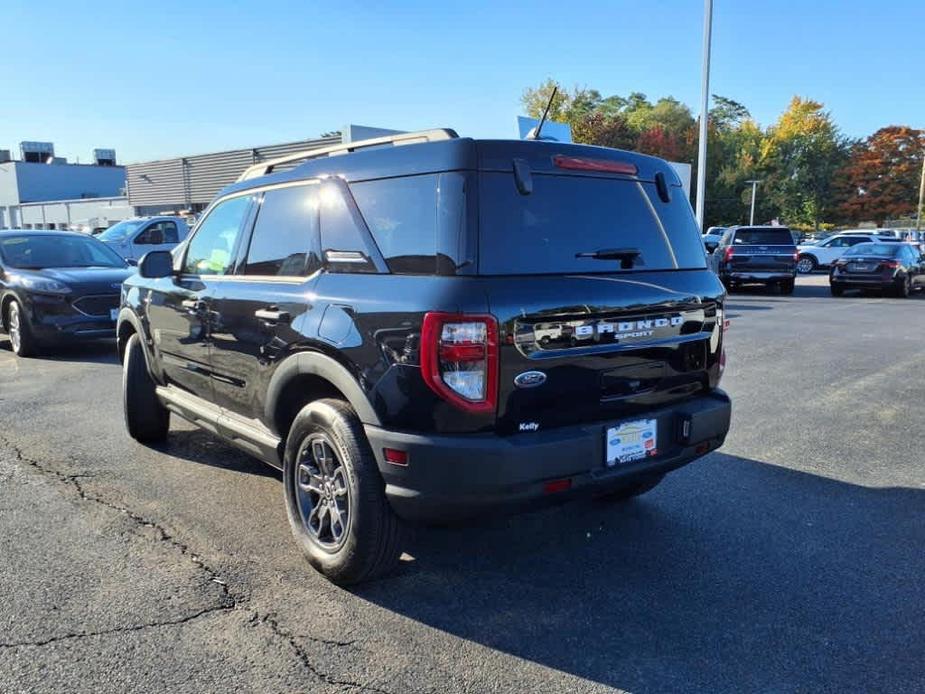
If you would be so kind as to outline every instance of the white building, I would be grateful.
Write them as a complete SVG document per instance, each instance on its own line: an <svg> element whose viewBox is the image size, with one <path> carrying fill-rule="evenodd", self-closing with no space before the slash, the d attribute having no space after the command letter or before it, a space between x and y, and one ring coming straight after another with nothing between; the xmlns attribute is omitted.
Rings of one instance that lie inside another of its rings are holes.
<svg viewBox="0 0 925 694"><path fill-rule="evenodd" d="M69 164L64 159L54 156L52 143L22 142L21 147L22 158L18 160L12 158L9 150L0 150L0 228L13 228L20 227L54 229L89 223L96 219L106 219L105 223L93 226L105 226L130 216L132 211L124 197L125 168L115 165L115 154L110 150L96 150L94 164Z"/></svg>

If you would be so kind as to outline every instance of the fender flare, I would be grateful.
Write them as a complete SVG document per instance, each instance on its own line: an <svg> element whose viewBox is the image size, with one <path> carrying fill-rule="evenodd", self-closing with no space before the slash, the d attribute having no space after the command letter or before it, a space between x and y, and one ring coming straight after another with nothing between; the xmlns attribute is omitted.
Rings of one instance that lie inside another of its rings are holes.
<svg viewBox="0 0 925 694"><path fill-rule="evenodd" d="M117 318L116 331L118 350L120 361L124 358L121 341L119 336L125 323L131 324L133 330L139 337L145 358L146 366L150 375L157 383L161 383L159 376L160 371L153 368L154 360L151 353L151 346L149 342L149 337L144 328L140 319L130 307L123 307L120 311Z"/></svg>
<svg viewBox="0 0 925 694"><path fill-rule="evenodd" d="M351 372L339 362L324 354L317 352L299 352L283 360L275 370L271 378L267 389L264 413L264 421L268 423L274 422L274 415L278 401L285 387L292 379L302 375L310 375L317 376L327 381L342 393L357 414L362 423L381 426L379 418L366 395Z"/></svg>

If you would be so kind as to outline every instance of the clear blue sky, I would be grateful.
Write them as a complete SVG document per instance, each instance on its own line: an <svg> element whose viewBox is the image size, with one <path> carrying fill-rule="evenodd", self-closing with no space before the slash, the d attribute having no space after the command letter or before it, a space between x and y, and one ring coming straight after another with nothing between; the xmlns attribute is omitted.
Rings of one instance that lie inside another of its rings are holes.
<svg viewBox="0 0 925 694"><path fill-rule="evenodd" d="M17 148L19 140L54 140L58 154L86 161L93 147L115 147L122 163L308 138L350 122L402 129L450 126L469 136L514 137L521 90L550 76L568 85L588 85L607 95L642 91L652 99L671 94L696 110L699 97L702 0L625 0L570 2L359 2L155 0L150 2L120 1L5 0L2 14L3 58L0 62L0 148ZM745 103L762 125L773 121L795 93L824 102L847 135L864 136L889 123L925 127L925 0L715 0L712 91Z"/></svg>

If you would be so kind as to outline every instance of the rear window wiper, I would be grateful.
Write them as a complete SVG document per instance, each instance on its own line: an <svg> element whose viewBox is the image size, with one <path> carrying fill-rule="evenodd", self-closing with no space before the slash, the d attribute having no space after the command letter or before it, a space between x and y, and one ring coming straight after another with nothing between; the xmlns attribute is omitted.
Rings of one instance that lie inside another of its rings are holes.
<svg viewBox="0 0 925 694"><path fill-rule="evenodd" d="M575 258L588 258L604 260L621 260L621 269L631 269L639 256L641 256L641 251L636 248L614 248L612 249L600 249L593 251L576 253Z"/></svg>

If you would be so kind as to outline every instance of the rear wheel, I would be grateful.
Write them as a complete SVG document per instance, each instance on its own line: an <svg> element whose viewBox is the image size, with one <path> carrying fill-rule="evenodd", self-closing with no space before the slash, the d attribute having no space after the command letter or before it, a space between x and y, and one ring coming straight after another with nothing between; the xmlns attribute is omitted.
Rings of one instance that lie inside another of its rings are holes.
<svg viewBox="0 0 925 694"><path fill-rule="evenodd" d="M664 478L664 474L660 474L651 476L637 482L610 492L604 493L595 498L609 502L620 502L627 501L650 491L656 487Z"/></svg>
<svg viewBox="0 0 925 694"><path fill-rule="evenodd" d="M830 283L830 291L832 296L839 297L843 296L844 292L844 289L840 284Z"/></svg>
<svg viewBox="0 0 925 694"><path fill-rule="evenodd" d="M137 334L133 334L126 343L123 372L123 404L124 418L127 430L131 437L142 443L153 443L163 441L169 432L170 414L157 397L155 384L148 371L142 345Z"/></svg>
<svg viewBox="0 0 925 694"><path fill-rule="evenodd" d="M911 276L906 275L896 287L894 290L895 295L900 298L908 298L912 290Z"/></svg>
<svg viewBox="0 0 925 694"><path fill-rule="evenodd" d="M797 271L802 274L807 274L812 272L816 269L818 264L815 258L810 255L800 255L796 267Z"/></svg>
<svg viewBox="0 0 925 694"><path fill-rule="evenodd" d="M795 281L791 279L792 280L786 280L780 283L780 290L781 294L786 295L791 295L794 293L795 285Z"/></svg>
<svg viewBox="0 0 925 694"><path fill-rule="evenodd" d="M38 354L39 348L38 342L34 336L27 316L17 300L12 300L8 307L7 322L8 334L13 352L19 357L30 357Z"/></svg>
<svg viewBox="0 0 925 694"><path fill-rule="evenodd" d="M295 418L287 438L284 462L284 489L288 516L295 539L311 565L332 582L342 585L356 584L386 574L397 566L402 550L404 526L392 510L386 498L384 485L374 457L357 416L345 402L333 399L323 399L305 406Z"/></svg>

